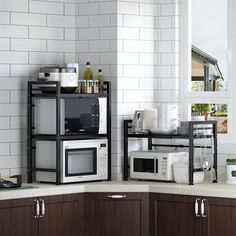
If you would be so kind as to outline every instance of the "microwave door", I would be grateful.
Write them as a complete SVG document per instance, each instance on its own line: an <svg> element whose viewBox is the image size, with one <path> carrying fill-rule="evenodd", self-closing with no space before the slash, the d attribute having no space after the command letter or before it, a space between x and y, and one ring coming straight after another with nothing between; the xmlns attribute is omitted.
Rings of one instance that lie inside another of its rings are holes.
<svg viewBox="0 0 236 236"><path fill-rule="evenodd" d="M154 174L156 168L154 163L155 163L153 158L148 159L146 158L134 158L134 172L145 173L149 173Z"/></svg>
<svg viewBox="0 0 236 236"><path fill-rule="evenodd" d="M97 173L97 153L96 148L79 148L77 149L66 149L65 152L65 177L83 176L96 175Z"/></svg>

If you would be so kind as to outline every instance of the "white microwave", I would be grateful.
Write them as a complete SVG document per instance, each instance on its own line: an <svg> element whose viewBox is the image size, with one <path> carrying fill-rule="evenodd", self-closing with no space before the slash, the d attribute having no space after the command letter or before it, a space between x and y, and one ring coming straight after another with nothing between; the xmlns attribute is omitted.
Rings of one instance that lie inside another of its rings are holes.
<svg viewBox="0 0 236 236"><path fill-rule="evenodd" d="M147 151L132 151L134 152L130 152L130 178L139 179L157 180L164 181L172 181L173 179L173 164L177 162L188 162L188 152L173 152L169 153L165 152Z"/></svg>
<svg viewBox="0 0 236 236"><path fill-rule="evenodd" d="M107 180L108 178L108 143L107 139L92 139L88 140L82 140L62 141L61 146L60 179L61 183L82 182L86 181ZM56 169L56 142L50 141L36 141L36 168ZM36 171L36 181L47 182L56 182L56 172L44 172Z"/></svg>

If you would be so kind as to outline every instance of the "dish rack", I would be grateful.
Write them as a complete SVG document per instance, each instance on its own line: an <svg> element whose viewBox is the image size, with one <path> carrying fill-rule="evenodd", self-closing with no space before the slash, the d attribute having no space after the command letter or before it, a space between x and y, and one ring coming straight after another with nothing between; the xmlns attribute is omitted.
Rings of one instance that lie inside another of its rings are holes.
<svg viewBox="0 0 236 236"><path fill-rule="evenodd" d="M196 170L194 168L194 148L201 148L212 149L213 159L213 164L212 168L214 168L215 172L215 178L212 182L217 184L217 121L188 121L188 133L179 134L177 133L161 133L154 132L156 133L134 134L132 131L132 120L124 120L124 161L123 180L128 180L129 167L128 162L128 157L129 149L128 151L129 143L129 139L140 138L148 139L148 150L153 150L154 148L161 147L188 148L189 154L189 185L193 185L193 175ZM162 143L155 144L153 141L156 139L168 139L172 140L177 139L187 140L189 144L160 144ZM194 142L195 139L202 139L200 140L208 139L212 139L211 145L195 145Z"/></svg>

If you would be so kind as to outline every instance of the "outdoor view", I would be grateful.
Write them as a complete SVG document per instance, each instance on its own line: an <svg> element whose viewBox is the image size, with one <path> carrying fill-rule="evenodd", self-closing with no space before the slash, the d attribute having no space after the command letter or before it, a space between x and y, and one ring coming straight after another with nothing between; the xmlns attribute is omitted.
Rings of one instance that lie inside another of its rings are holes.
<svg viewBox="0 0 236 236"><path fill-rule="evenodd" d="M217 120L217 127L218 133L227 133L228 126L227 123L227 104L201 104L197 103L199 104L192 104L192 120Z"/></svg>
<svg viewBox="0 0 236 236"><path fill-rule="evenodd" d="M192 0L191 12L192 28L192 87L192 91L222 91L227 89L227 56L228 46L227 27L228 23L227 14L227 0Z"/></svg>
<svg viewBox="0 0 236 236"><path fill-rule="evenodd" d="M191 90L204 92L205 91L212 92L223 91L227 90L227 84L228 70L227 66L228 40L228 0L191 0L191 12L192 34L192 62L191 85ZM191 108L192 120L202 119L209 120L218 120L218 133L227 133L228 127L228 113L227 104L192 104Z"/></svg>

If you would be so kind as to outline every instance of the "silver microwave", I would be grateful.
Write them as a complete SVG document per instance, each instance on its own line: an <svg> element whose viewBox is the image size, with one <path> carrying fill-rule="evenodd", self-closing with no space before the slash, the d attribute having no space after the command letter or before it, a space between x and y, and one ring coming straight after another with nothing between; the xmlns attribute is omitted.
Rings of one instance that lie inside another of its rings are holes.
<svg viewBox="0 0 236 236"><path fill-rule="evenodd" d="M108 180L108 143L107 139L93 139L89 140L79 140L61 141L61 148L60 179L61 183L82 182L87 181L104 180ZM36 168L56 169L56 142L50 141L36 141ZM36 171L36 181L47 182L56 182L56 172L44 172Z"/></svg>
<svg viewBox="0 0 236 236"><path fill-rule="evenodd" d="M60 121L60 134L63 135L93 134L107 134L107 97L92 97L76 98L60 98L60 109L59 113ZM56 99L35 99L35 125L35 133L40 134L56 134Z"/></svg>
<svg viewBox="0 0 236 236"><path fill-rule="evenodd" d="M187 162L188 160L188 152L167 152L145 151L132 151L134 152L130 152L130 178L139 179L159 180L164 181L172 181L173 179L173 164L177 162Z"/></svg>

